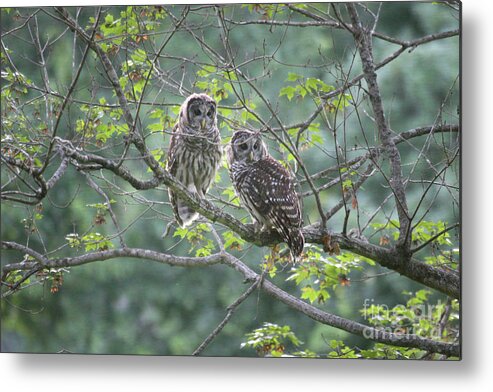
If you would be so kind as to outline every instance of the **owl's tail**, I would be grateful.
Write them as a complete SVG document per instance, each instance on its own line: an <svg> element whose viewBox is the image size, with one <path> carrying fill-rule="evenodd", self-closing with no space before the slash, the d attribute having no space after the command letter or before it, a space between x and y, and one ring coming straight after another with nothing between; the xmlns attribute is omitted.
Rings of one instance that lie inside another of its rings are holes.
<svg viewBox="0 0 493 392"><path fill-rule="evenodd" d="M186 227L190 225L198 218L199 214L191 208L183 203L180 199L178 199L177 206L177 212L176 217L177 221L182 227Z"/></svg>
<svg viewBox="0 0 493 392"><path fill-rule="evenodd" d="M199 214L190 207L185 204L181 199L177 198L175 194L170 191L169 194L171 203L173 207L173 211L175 219L181 227L186 227L190 225L198 218Z"/></svg>
<svg viewBox="0 0 493 392"><path fill-rule="evenodd" d="M295 260L300 257L303 251L304 246L305 242L304 236L300 229L290 229L285 239L288 245Z"/></svg>

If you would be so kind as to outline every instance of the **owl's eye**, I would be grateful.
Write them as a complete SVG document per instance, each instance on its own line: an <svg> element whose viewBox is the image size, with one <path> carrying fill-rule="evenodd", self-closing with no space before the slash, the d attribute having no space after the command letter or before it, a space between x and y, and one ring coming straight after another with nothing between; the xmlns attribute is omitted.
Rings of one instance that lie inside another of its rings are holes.
<svg viewBox="0 0 493 392"><path fill-rule="evenodd" d="M257 141L254 145L254 149L257 150L259 147L260 143Z"/></svg>
<svg viewBox="0 0 493 392"><path fill-rule="evenodd" d="M196 108L195 110L194 108L194 114L197 116L201 114L201 113L200 109Z"/></svg>
<svg viewBox="0 0 493 392"><path fill-rule="evenodd" d="M207 116L209 117L212 117L213 113L213 109L211 109L207 112Z"/></svg>
<svg viewBox="0 0 493 392"><path fill-rule="evenodd" d="M245 143L243 143L239 145L240 149L242 150L246 150L248 149L248 145Z"/></svg>

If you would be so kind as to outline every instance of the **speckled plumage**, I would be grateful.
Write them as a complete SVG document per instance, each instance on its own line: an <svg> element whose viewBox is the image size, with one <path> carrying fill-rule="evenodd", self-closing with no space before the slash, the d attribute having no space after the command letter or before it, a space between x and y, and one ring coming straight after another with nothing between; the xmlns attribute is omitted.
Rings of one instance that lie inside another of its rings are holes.
<svg viewBox="0 0 493 392"><path fill-rule="evenodd" d="M304 238L301 229L303 223L300 199L296 193L293 178L283 165L270 156L259 134L244 130L235 132L232 138L228 153L229 170L231 179L237 193L243 205L247 208L254 220L264 228L275 228L290 248L292 253L295 258L301 255L304 245Z"/></svg>
<svg viewBox="0 0 493 392"><path fill-rule="evenodd" d="M181 106L178 120L173 130L168 153L167 168L172 175L185 186L190 192L198 194L199 197L204 198L214 179L220 164L222 153L220 134L217 127L216 110L216 102L206 94L191 94ZM172 205L175 218L178 224L183 227L190 225L199 215L175 195L173 191L169 189L169 198Z"/></svg>

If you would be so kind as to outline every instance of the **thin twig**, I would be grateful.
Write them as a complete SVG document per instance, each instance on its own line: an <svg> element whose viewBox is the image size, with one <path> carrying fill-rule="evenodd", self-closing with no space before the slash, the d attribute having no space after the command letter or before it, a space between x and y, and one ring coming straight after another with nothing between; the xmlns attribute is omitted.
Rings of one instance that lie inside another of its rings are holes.
<svg viewBox="0 0 493 392"><path fill-rule="evenodd" d="M222 321L219 324L206 338L197 348L192 354L193 356L197 356L201 354L204 349L213 341L226 325L241 303L248 298L253 291L261 284L264 275L260 275L250 287L239 297L230 305L228 306L226 315Z"/></svg>

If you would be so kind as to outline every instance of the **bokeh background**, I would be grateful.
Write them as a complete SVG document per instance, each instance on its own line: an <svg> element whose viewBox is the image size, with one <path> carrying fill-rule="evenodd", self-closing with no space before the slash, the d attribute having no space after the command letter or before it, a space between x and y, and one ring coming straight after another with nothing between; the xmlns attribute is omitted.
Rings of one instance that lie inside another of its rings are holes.
<svg viewBox="0 0 493 392"><path fill-rule="evenodd" d="M32 286L1 300L1 348L9 352L58 352L62 350L77 353L116 354L189 355L224 317L226 307L248 287L239 275L225 266L183 269L140 260L119 259L93 263L67 271L59 291L51 294L49 284ZM276 48L275 60L266 66L262 61L253 61L243 69L252 76L261 75L256 85L268 99L279 106L284 124L302 122L313 110L313 103L308 100L290 101L278 95L290 71L317 78L337 87L341 80L337 65L352 76L360 74L359 60L354 61L354 42L347 32L325 28L281 28L253 24L232 28L229 38L238 64ZM436 123L438 118L444 123L457 123L459 98L459 37L429 43L408 51L377 73L389 124L395 133ZM43 203L42 219L36 222L38 235L26 230L26 222L33 219L35 209L2 202L1 218L2 240L27 243L36 249L55 250L66 243L65 236L75 231L83 232L93 225L95 212L86 205L103 201L75 170L70 170ZM351 346L366 347L371 343L363 339L306 318L262 293L255 292L241 307L223 331L203 354L211 356L256 356L255 350L241 349L245 334L267 322L290 326L307 348L316 352L327 352L327 340L338 339ZM149 201L163 201L148 209L149 204L135 202L135 198L124 198L113 206L121 227L130 227L124 234L128 245L187 255L191 245L172 236L161 237L170 215L166 189L162 188L138 193ZM354 274L351 285L338 287L327 302L319 307L341 316L364 321L359 311L365 299L391 307L406 302L404 291L415 291L423 287L393 272L374 279L360 279L362 275ZM445 6L429 3L393 2L382 5L377 31L406 40L459 27L457 15ZM200 67L179 59L194 57L198 63L209 59L187 32L177 32L165 50L177 59L163 59L160 64L170 77L182 82L187 89L195 91ZM22 23L15 15L32 13L34 9L20 8L1 13L2 43L13 51L13 58L20 70L38 85L42 84L39 68L29 60L35 58L28 31L23 29L4 38L3 34ZM72 61L73 35L65 34L51 46L47 62L53 88L61 90L70 84L73 72ZM160 76L146 92L146 99L162 106L163 112L173 118L184 94L173 86L167 86ZM311 174L332 165L335 152L332 138L322 120L319 125L325 151L312 149L301 154ZM369 213L379 206L387 194L379 179L368 181L359 193L359 205ZM446 192L440 194L427 219L457 222L459 214ZM108 85L93 59L94 68L83 73L76 96L82 100L91 99L92 85ZM257 271L268 249L248 246L234 253ZM42 37L56 37L66 29L41 11L37 16ZM260 19L248 8L239 4L225 7L225 14L238 21ZM359 122L354 115L343 120L349 145L361 143ZM274 278L275 283L290 293L299 294L299 288L289 280L289 265ZM223 53L219 28L200 29L206 43ZM67 137L72 135L77 118L82 116L80 108L73 104L62 134ZM213 13L196 13L186 22L214 26L218 23ZM383 59L396 49L387 42L374 40L375 59ZM401 146L404 170L416 160L416 146ZM230 183L225 167L211 196L224 199L222 192ZM149 132L148 145L166 149L168 139L161 134ZM314 221L317 215L312 198L305 198L304 203L306 223ZM340 199L340 189L333 189L321 194L324 205L330 205ZM262 117L269 118L268 113L254 93L246 87L246 92ZM328 222L333 231L341 231L344 215L342 211ZM84 6L79 15L80 24L86 26L95 9ZM154 106L144 107L140 119L145 127L155 122L150 116ZM410 204L418 202L422 186L408 187ZM2 250L1 265L20 260L18 255ZM115 103L115 98L109 89L99 88L96 96ZM378 266L365 268L364 275L373 275L389 272ZM364 116L360 119L370 135L374 135L371 118ZM168 31L172 26L166 17L156 27L156 31ZM142 163L133 162L132 170L145 176L147 171ZM117 15L126 7L106 7L105 14ZM220 121L223 138L226 142L232 131ZM232 105L237 101L232 94L220 104ZM271 151L278 158L284 156L271 141ZM181 6L166 6L175 15L180 15ZM74 254L75 250L65 247L57 255ZM458 185L458 167L449 181ZM97 230L111 234L112 228L107 224ZM232 209L236 216L247 218L247 213ZM430 175L423 163L421 178ZM313 67L297 67L310 60ZM363 114L366 102L359 108Z"/></svg>

